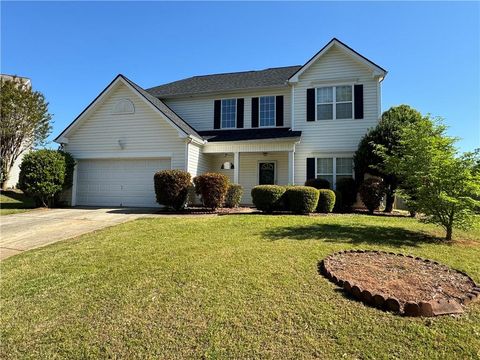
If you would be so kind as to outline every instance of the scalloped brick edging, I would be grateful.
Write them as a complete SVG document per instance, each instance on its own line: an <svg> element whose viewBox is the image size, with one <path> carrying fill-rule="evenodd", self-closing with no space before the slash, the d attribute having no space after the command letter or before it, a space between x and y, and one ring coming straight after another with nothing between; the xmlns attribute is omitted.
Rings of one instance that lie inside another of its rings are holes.
<svg viewBox="0 0 480 360"><path fill-rule="evenodd" d="M441 264L436 261L399 253L371 250L346 250L331 254L319 262L318 267L319 273L343 289L346 293L365 304L371 306L384 310L400 313L401 306L399 300L394 297L387 298L380 294L375 294L367 289L363 289L357 285L338 277L325 266L325 260L328 260L331 256L349 253L373 253L412 258L416 260L434 264L447 269L452 270L468 278L474 285L462 298L460 303L454 300L435 300L415 302L406 302L404 306L403 315L412 317L421 316L428 317L449 314L455 314L462 313L463 309L462 305L466 305L480 297L480 288L469 275L461 271L447 267L446 265Z"/></svg>

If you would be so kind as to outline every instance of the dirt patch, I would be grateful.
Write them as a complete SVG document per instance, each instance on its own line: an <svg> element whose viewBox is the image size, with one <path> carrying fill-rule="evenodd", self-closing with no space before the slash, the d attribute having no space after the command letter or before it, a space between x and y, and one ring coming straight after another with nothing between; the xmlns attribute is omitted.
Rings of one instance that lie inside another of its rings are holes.
<svg viewBox="0 0 480 360"><path fill-rule="evenodd" d="M399 254L369 251L351 251L332 254L323 261L321 267L329 278L355 297L367 303L374 304L373 298L377 296L386 302L390 298L391 310L396 310L403 313L415 304L428 303L438 307L438 304L449 304L458 310L459 308L456 304L467 303L478 295L478 289L475 283L468 275L433 261ZM384 305L390 305L378 300Z"/></svg>

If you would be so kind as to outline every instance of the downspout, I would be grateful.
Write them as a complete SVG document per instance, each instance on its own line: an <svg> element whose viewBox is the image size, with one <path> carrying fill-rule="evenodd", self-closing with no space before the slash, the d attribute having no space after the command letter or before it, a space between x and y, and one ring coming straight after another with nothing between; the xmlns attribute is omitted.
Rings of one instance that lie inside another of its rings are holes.
<svg viewBox="0 0 480 360"><path fill-rule="evenodd" d="M292 132L294 129L295 122L294 113L295 113L294 109L295 101L294 103L295 95L294 84L291 84L291 126Z"/></svg>
<svg viewBox="0 0 480 360"><path fill-rule="evenodd" d="M188 137L186 141L185 154L185 171L189 172L189 167L188 169L189 161L189 146L193 141L194 140L190 137Z"/></svg>

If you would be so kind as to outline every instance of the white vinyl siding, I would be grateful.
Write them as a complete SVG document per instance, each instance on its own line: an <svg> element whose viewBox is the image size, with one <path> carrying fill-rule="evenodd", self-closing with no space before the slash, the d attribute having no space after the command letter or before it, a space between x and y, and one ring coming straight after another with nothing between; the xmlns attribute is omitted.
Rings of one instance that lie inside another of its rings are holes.
<svg viewBox="0 0 480 360"><path fill-rule="evenodd" d="M189 151L188 156L188 166L187 171L191 174L192 178L201 174L208 172L210 166L207 155L203 153L203 146L191 143L188 146Z"/></svg>
<svg viewBox="0 0 480 360"><path fill-rule="evenodd" d="M161 99L181 117L199 131L212 130L214 125L214 100L219 100L219 94L214 95L197 97ZM284 95L284 126L288 128L291 124L291 89L287 87L275 89L265 90L256 90L240 92L231 95L231 97L240 98L244 98L244 128L251 128L251 102L252 97L256 97L276 95L277 96Z"/></svg>
<svg viewBox="0 0 480 360"><path fill-rule="evenodd" d="M294 88L294 130L302 131L302 138L300 143L295 146L295 184L303 184L306 179L306 158L313 157L334 157L331 155L350 157L356 150L359 142L368 129L377 125L380 116L378 103L380 86L377 79L372 76L372 71L366 66L337 48L333 47L306 70L300 77L299 81ZM306 92L308 88L316 88L346 85L362 84L364 96L364 119L337 119L333 121L320 121L306 122Z"/></svg>
<svg viewBox="0 0 480 360"><path fill-rule="evenodd" d="M68 137L69 142L65 145L65 150L71 153L76 158L115 158L147 157L171 157L172 168L185 169L185 139L179 138L179 132L141 98L124 84L119 83L111 91L102 102L97 105L78 127L74 129ZM130 114L112 114L113 107L120 99L129 99L134 104L135 112ZM124 144L124 150L119 145L119 140Z"/></svg>

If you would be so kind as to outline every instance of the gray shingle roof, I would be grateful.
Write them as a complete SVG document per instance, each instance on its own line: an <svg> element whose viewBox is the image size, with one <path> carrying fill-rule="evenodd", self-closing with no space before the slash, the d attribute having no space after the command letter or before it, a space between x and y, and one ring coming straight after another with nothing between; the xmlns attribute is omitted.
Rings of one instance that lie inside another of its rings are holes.
<svg viewBox="0 0 480 360"><path fill-rule="evenodd" d="M155 97L160 98L165 98L198 94L203 94L260 88L264 88L286 86L287 79L303 66L297 65L294 66L271 68L263 70L216 74L200 76L196 76L147 89L146 91Z"/></svg>
<svg viewBox="0 0 480 360"><path fill-rule="evenodd" d="M199 131L200 135L209 142L232 141L257 140L300 137L302 133L301 131L293 131L288 128L271 128L263 129L256 128L252 129L246 129L224 130L217 130Z"/></svg>
<svg viewBox="0 0 480 360"><path fill-rule="evenodd" d="M163 102L157 98L151 95L146 91L142 88L126 77L122 75L119 75L133 87L153 105L177 126L182 130L189 135L193 135L201 139L201 135L191 126L179 116Z"/></svg>

